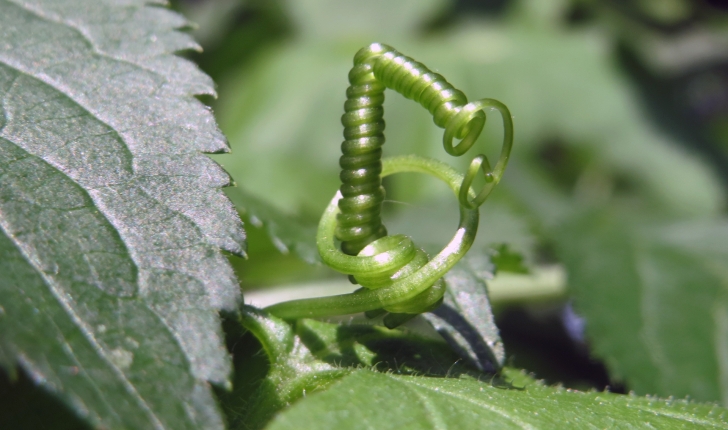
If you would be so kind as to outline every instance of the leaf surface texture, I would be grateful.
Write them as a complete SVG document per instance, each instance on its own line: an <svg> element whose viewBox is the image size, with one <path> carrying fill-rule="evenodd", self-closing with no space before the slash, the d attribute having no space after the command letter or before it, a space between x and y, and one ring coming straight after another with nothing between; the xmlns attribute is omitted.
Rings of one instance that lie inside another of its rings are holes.
<svg viewBox="0 0 728 430"><path fill-rule="evenodd" d="M0 307L0 346L7 366L17 361L33 380L59 395L74 411L97 426L111 428L223 428L208 382L226 384L231 366L222 342L217 311L235 309L239 298L237 283L219 248L241 254L245 236L236 213L219 188L230 183L227 174L201 152L226 152L228 147L210 112L193 95L214 93L210 79L188 62L172 54L177 51L198 48L191 38L175 30L187 24L179 15L143 1L4 1L0 1Z"/></svg>

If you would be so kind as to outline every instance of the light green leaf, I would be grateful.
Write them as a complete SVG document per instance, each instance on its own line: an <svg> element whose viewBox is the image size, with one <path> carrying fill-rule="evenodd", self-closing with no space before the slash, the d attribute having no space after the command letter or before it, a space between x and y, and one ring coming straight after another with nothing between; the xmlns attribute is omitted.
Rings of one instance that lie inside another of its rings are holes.
<svg viewBox="0 0 728 430"><path fill-rule="evenodd" d="M606 211L579 216L565 223L555 236L557 246L566 266L577 309L586 319L586 327L596 355L604 359L614 376L625 379L628 386L637 392L661 395L688 396L698 400L719 401L724 405L728 405L728 293L728 277L725 245L728 241L728 226L725 221L714 224L644 225Z"/></svg>
<svg viewBox="0 0 728 430"><path fill-rule="evenodd" d="M675 213L692 215L718 212L724 195L717 178L697 156L684 148L668 134L655 128L641 107L628 82L615 64L608 40L600 33L589 27L570 31L536 27L515 21L507 24L489 25L470 23L462 26L430 47L429 55L442 63L441 73L461 85L463 90L472 98L487 97L495 98L507 104L514 116L516 138L513 159L522 162L533 158L545 140L555 139L565 145L585 152L585 170L604 171L634 183L640 195L650 203ZM500 138L500 122L496 118L486 131L489 143ZM510 177L507 172L503 183Z"/></svg>
<svg viewBox="0 0 728 430"><path fill-rule="evenodd" d="M495 379L487 380L440 378L386 374L360 370L346 377L326 391L309 396L276 417L267 429L272 430L301 429L437 429L456 428L521 429L572 428L645 428L678 429L728 428L728 410L713 405L697 404L682 400L668 400L594 392L584 392L544 386L511 370L506 373L510 384Z"/></svg>
<svg viewBox="0 0 728 430"><path fill-rule="evenodd" d="M668 135L656 129L641 108L627 80L615 64L609 41L603 34L587 27L567 31L554 29L552 25L532 26L534 17L515 17L500 23L474 18L442 29L435 38L425 38L413 31L382 40L379 25L398 13L391 1L387 5L368 2L378 19L358 19L363 27L349 36L323 40L301 36L268 51L252 64L220 84L227 98L218 106L223 130L227 133L236 152L252 156L223 163L235 179L273 200L288 212L316 213L322 209L338 185L337 166L342 129L339 120L345 98L346 78L355 51L373 41L386 42L438 72L473 99L486 97L499 99L511 108L516 126L513 160L524 164L538 156L545 140L555 140L585 153L586 170L604 172L607 177L625 179L645 204L682 215L717 214L724 192L707 166ZM443 159L462 167L467 157L455 160L443 153L442 132L421 107L389 90L384 104L387 142L383 148L385 156L411 152ZM431 198L443 192L397 176L387 183L388 198L401 199L403 195ZM500 119L491 115L479 147L490 156L497 151L501 130ZM318 3L299 2L295 8L311 11L297 14L300 25L319 28L330 15L315 12ZM340 8L356 8L361 2L345 1ZM502 184L515 176L510 166ZM605 186L611 192L615 190L614 180Z"/></svg>
<svg viewBox="0 0 728 430"><path fill-rule="evenodd" d="M384 207L388 211L383 220L390 234L404 234L410 236L419 246L423 246L429 253L436 254L452 237L456 231L459 218L458 205L455 197L450 190L443 190L450 194L428 201L404 202L385 200ZM528 264L533 263L537 239L531 231L530 219L522 213L513 209L512 205L502 199L504 193L497 188L490 199L480 208L481 218L476 239L472 247L474 252L493 252L495 244L507 243L510 249L523 256ZM425 189L443 185L430 180L423 175L411 175L412 179L419 180Z"/></svg>
<svg viewBox="0 0 728 430"><path fill-rule="evenodd" d="M302 207L319 211L338 189L338 147L341 136L339 117L346 84L347 63L336 64L336 56L322 50L297 50L275 49L254 65L250 77L244 80L236 79L221 83L221 90L226 95L216 109L221 127L230 140L233 151L233 157L213 157L222 164L238 183L244 184L258 196L264 196L288 213L294 213ZM298 71L291 77L290 70Z"/></svg>
<svg viewBox="0 0 728 430"><path fill-rule="evenodd" d="M452 3L447 0L402 0L395 2L384 0L355 1L349 0L296 0L288 4L293 24L302 39L333 39L342 38L353 39L370 36L373 26L382 41L413 34ZM387 10L386 15L381 12Z"/></svg>
<svg viewBox="0 0 728 430"><path fill-rule="evenodd" d="M193 95L214 93L210 79L172 52L198 47L189 37L174 30L187 24L182 17L142 0L112 1L0 0L0 273L0 348L6 362L17 362L35 382L56 394L79 415L98 428L223 428L208 381L226 385L231 366L222 342L217 311L235 309L240 296L234 276L219 248L242 254L245 236L233 207L218 188L229 184L228 175L200 152L225 152L228 148L209 111Z"/></svg>

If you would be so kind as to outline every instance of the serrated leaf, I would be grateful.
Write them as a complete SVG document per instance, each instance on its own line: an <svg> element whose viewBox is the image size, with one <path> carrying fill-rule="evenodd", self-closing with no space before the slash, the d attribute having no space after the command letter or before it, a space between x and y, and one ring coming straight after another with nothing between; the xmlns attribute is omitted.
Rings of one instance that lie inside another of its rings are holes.
<svg viewBox="0 0 728 430"><path fill-rule="evenodd" d="M544 386L512 371L507 374L512 383L506 384L471 379L435 378L378 373L365 370L360 370L344 378L326 391L309 396L277 416L266 429L272 430L301 429L403 429L485 428L492 429L586 428L644 428L677 429L728 428L728 410L713 405L697 404L682 400L668 400L594 392L587 393Z"/></svg>
<svg viewBox="0 0 728 430"><path fill-rule="evenodd" d="M209 111L191 95L213 93L211 81L190 63L170 53L198 47L189 37L174 30L187 24L181 16L139 0L117 1L0 1L0 349L27 372L34 381L61 397L76 413L100 428L219 428L223 426L207 381L226 384L231 364L222 343L217 311L235 308L240 296L232 271L218 248L241 254L245 238L238 217L219 188L228 184L228 175L200 152L224 152L228 148Z"/></svg>
<svg viewBox="0 0 728 430"><path fill-rule="evenodd" d="M662 395L687 396L699 400L719 401L728 406L728 355L726 345L728 337L728 275L724 247L728 240L728 229L724 221L709 228L703 223L692 227L686 223L672 226L644 225L608 212L584 214L565 223L555 236L557 246L567 268L570 286L575 296L576 309L586 318L586 329L596 355L604 359L614 375L625 379L628 386L637 392ZM690 234L703 230L701 236Z"/></svg>
<svg viewBox="0 0 728 430"><path fill-rule="evenodd" d="M273 416L270 404L283 411L274 416L267 429L417 428L560 428L567 424L572 427L621 428L641 428L651 425L655 428L728 428L728 410L709 404L698 404L682 400L670 400L595 392L581 392L546 386L515 370L505 368L502 377L472 373L459 366L455 357L433 343L400 331L368 326L347 326L302 319L294 327L254 309L247 309L244 315L245 324L260 340L273 366L266 382L260 385L260 393L271 395L279 402L259 402L252 406L269 409L267 416ZM260 427L266 420L233 423L233 428ZM346 365L337 373L331 373L331 368Z"/></svg>

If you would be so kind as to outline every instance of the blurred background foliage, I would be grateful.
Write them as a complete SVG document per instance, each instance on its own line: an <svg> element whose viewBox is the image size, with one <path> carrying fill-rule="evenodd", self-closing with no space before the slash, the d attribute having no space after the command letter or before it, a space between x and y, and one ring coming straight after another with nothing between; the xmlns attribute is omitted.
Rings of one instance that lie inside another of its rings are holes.
<svg viewBox="0 0 728 430"><path fill-rule="evenodd" d="M510 106L516 126L514 153L503 181L481 210L481 228L474 251L494 256L515 251L523 260L514 265L531 286L519 297L498 303L498 321L512 364L534 371L541 378L575 387L612 385L613 389L728 403L728 223L726 217L726 192L728 184L728 10L723 2L703 0L397 0L179 0L173 5L199 26L193 33L205 51L191 56L218 84L219 99L208 100L232 146L232 154L215 156L239 185L228 190L244 217L249 234L249 261L233 259L244 289L327 278L333 274L316 263L313 235L318 216L339 185L338 162L347 75L355 51L374 41L388 43L443 75L472 99L495 98ZM417 176L387 179L386 222L391 232L411 233L418 244L444 244L457 224L456 202L445 187ZM422 108L390 91L385 104L386 136L385 155L416 153L444 160L462 169L467 160L451 159L442 148L442 133ZM565 272L568 285L545 300L539 293L539 272L554 267ZM494 160L501 137L500 119L492 114L478 145Z"/></svg>

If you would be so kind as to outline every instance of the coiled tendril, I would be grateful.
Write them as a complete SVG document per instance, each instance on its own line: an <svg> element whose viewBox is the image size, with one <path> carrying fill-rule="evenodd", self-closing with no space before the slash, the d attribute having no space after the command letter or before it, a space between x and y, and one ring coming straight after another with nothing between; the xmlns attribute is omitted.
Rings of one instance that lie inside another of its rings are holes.
<svg viewBox="0 0 728 430"><path fill-rule="evenodd" d="M365 312L369 315L390 312L383 320L388 327L393 327L420 313L433 309L440 304L446 287L441 277L469 250L477 232L478 210L502 176L508 161L513 139L513 127L510 113L505 105L493 99L484 99L469 103L465 95L450 84L440 75L386 45L374 43L356 53L351 71L342 121L345 139L340 160L342 186L321 217L317 237L317 245L323 261L334 269L348 275L363 287L352 294L285 302L266 308L273 314L284 318L319 317ZM433 175L448 184L458 197L460 209L460 225L453 238L440 253L431 260L423 250L416 247L410 238L403 235L388 236L380 216L384 193L381 177L400 172L418 172ZM392 89L424 106L433 116L435 124L444 130L443 145L449 154L459 156L468 151L479 137L486 120L484 109L496 108L503 118L504 136L500 157L493 169L483 153L474 157L464 176L457 173L448 165L436 160L412 155L381 160L384 141L383 101L385 88ZM485 186L477 193L470 188L479 171L485 179ZM336 247L335 238L341 241L341 252Z"/></svg>

